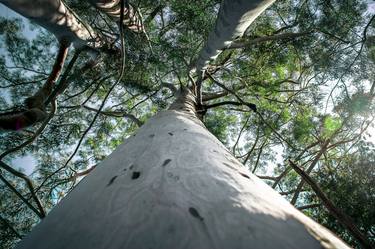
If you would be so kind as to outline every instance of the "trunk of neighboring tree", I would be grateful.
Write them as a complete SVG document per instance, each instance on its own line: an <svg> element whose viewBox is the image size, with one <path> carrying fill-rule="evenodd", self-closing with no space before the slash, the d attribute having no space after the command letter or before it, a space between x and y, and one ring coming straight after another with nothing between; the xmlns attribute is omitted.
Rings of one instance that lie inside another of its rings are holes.
<svg viewBox="0 0 375 249"><path fill-rule="evenodd" d="M196 71L204 70L209 61L215 59L220 54L222 50L228 48L234 40L242 36L251 23L268 7L276 0L224 0L221 5L214 29L210 34L205 45L201 51L195 66Z"/></svg>
<svg viewBox="0 0 375 249"><path fill-rule="evenodd" d="M60 0L0 0L1 3L18 13L41 26L53 33L59 41L72 42L77 47L85 46L86 45L92 47L99 47L103 45L95 32L90 27L90 26L77 19L76 15Z"/></svg>
<svg viewBox="0 0 375 249"><path fill-rule="evenodd" d="M181 248L201 249L218 248L286 249L331 248L349 248L330 232L298 211L272 189L248 171L204 126L195 114L194 96L185 90L169 110L160 112L140 128L137 134L128 139L97 167L66 197L51 212L16 248L51 249L72 248L76 249L93 248L97 249L144 248L176 249Z"/></svg>

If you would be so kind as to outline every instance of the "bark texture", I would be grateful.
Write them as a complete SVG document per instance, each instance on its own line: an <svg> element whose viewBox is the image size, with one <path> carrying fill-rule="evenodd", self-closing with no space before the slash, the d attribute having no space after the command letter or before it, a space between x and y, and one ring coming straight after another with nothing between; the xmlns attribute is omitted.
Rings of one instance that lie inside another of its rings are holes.
<svg viewBox="0 0 375 249"><path fill-rule="evenodd" d="M121 0L89 0L89 2L99 10L106 14L112 19L115 21L119 22L120 21L121 9ZM126 6L124 10L124 14L123 25L127 27L129 29L135 32L143 32L144 30L143 25L141 19L140 13L137 12L133 6L129 5L127 6Z"/></svg>
<svg viewBox="0 0 375 249"><path fill-rule="evenodd" d="M138 249L147 248L173 249L184 248L198 249L219 248L285 249L334 248L348 248L345 244L327 230L302 214L268 186L252 174L209 132L195 115L194 106L194 97L185 90L181 96L169 110L160 112L139 129L138 133L128 139L97 167L66 197L50 213L16 248L21 249L57 249L68 248L83 249L87 248L106 249L134 248Z"/></svg>
<svg viewBox="0 0 375 249"><path fill-rule="evenodd" d="M99 47L102 45L99 38L89 26L82 23L82 21L78 20L74 12L67 8L61 0L0 0L1 3L18 13L41 26L48 30L56 36L59 41L72 42L77 47L81 47L85 45L92 47Z"/></svg>
<svg viewBox="0 0 375 249"><path fill-rule="evenodd" d="M219 11L214 30L211 32L205 45L201 51L196 63L195 68L197 72L204 70L209 61L215 59L220 54L222 50L231 46L232 41L242 36L251 23L268 7L276 0L223 0Z"/></svg>

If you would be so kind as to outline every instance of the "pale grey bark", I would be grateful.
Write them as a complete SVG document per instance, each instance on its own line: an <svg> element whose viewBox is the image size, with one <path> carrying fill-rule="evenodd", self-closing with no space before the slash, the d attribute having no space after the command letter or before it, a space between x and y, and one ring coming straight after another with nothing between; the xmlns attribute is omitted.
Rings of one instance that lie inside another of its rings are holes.
<svg viewBox="0 0 375 249"><path fill-rule="evenodd" d="M330 232L307 217L297 210L271 188L247 170L204 126L194 113L195 97L184 92L183 96L171 106L170 110L160 112L139 129L138 133L128 139L97 167L66 197L51 212L16 248L21 249L60 249L65 248L84 249L88 248L105 249L135 248L172 249L187 248L196 249L221 248L225 249L232 248L272 249L349 248Z"/></svg>
<svg viewBox="0 0 375 249"><path fill-rule="evenodd" d="M87 25L78 20L74 12L67 8L61 0L0 0L1 3L18 13L41 26L54 34L59 41L69 42L73 43L77 47L81 47L87 45L91 47L98 47L102 45L96 33Z"/></svg>
<svg viewBox="0 0 375 249"><path fill-rule="evenodd" d="M230 46L233 40L242 36L251 23L268 7L276 0L223 0L219 11L214 30L211 32L205 45L201 51L196 63L195 68L197 72L204 70L209 61L215 59L220 54L222 50Z"/></svg>

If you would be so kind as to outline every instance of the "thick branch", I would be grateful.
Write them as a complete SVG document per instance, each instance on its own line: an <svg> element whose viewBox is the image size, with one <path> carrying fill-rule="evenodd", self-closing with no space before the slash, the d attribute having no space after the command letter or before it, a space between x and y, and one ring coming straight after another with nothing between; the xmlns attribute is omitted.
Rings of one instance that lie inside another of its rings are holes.
<svg viewBox="0 0 375 249"><path fill-rule="evenodd" d="M43 27L55 35L59 41L72 42L77 47L81 47L86 45L92 47L100 47L101 44L100 40L93 30L88 25L77 19L77 15L66 6L62 0L40 0L36 1L24 0L0 0L6 6Z"/></svg>
<svg viewBox="0 0 375 249"><path fill-rule="evenodd" d="M43 131L47 125L54 115L56 110L56 101L53 101L52 105L52 109L47 119L44 120L42 124L34 134L27 140L21 144L10 149L4 152L0 155L0 160L1 160L6 156L9 154L19 150L23 148L34 141Z"/></svg>
<svg viewBox="0 0 375 249"><path fill-rule="evenodd" d="M207 101L212 100L223 97L228 95L230 93L227 91L221 91L219 92L203 92L202 95L202 100L203 102Z"/></svg>
<svg viewBox="0 0 375 249"><path fill-rule="evenodd" d="M313 203L311 204L310 204L302 206L297 207L297 209L301 210L301 211L306 209L317 208L315 207L319 207L323 204L317 203Z"/></svg>
<svg viewBox="0 0 375 249"><path fill-rule="evenodd" d="M276 187L279 183L287 174L291 169L290 167L286 166L286 169L279 175L277 180L276 180L272 186L272 188L276 188ZM295 160L299 160L304 154L307 151L313 147L319 144L319 141L317 141L304 148L296 158ZM295 191L296 190L293 190L293 194Z"/></svg>
<svg viewBox="0 0 375 249"><path fill-rule="evenodd" d="M95 169L96 165L94 165L90 167L85 170L81 171L76 173L70 177L64 180L67 181L74 181L79 177L80 177L84 176L88 174Z"/></svg>
<svg viewBox="0 0 375 249"><path fill-rule="evenodd" d="M209 104L205 105L205 108L209 109L212 108L225 105L232 105L239 106L243 105L242 103L233 101L221 101L223 102L212 103L214 104Z"/></svg>
<svg viewBox="0 0 375 249"><path fill-rule="evenodd" d="M330 142L329 138L322 146L321 149L305 172L308 174L311 173L315 166L318 162L321 156L325 153ZM297 187L296 191L291 201L291 204L295 204L298 198L300 191L301 191L304 184L304 182L302 179L301 181Z"/></svg>
<svg viewBox="0 0 375 249"><path fill-rule="evenodd" d="M68 87L70 80L68 77L82 50L76 50L72 58L69 62L59 82L59 83L47 98L45 99L44 104L47 105L60 94L64 92L64 90ZM90 68L86 69L86 65L85 63L84 67L79 70L78 70L81 75L85 73L85 71Z"/></svg>
<svg viewBox="0 0 375 249"><path fill-rule="evenodd" d="M48 115L45 109L46 107L45 102L52 92L54 85L60 74L64 64L67 55L69 44L64 42L60 44L59 50L50 74L47 80L44 84L33 96L26 99L25 102L27 109L11 115L0 115L0 128L6 130L19 130L33 125L46 119Z"/></svg>
<svg viewBox="0 0 375 249"><path fill-rule="evenodd" d="M287 33L277 34L269 36L265 36L252 39L248 38L244 38L243 40L233 41L229 47L227 48L230 49L235 49L248 47L255 44L271 41L280 40L288 40L293 39L310 34L312 33L310 32L301 32L299 33Z"/></svg>
<svg viewBox="0 0 375 249"><path fill-rule="evenodd" d="M316 182L304 171L297 166L293 161L289 160L291 166L303 179L313 190L328 210L343 226L347 228L347 229L358 241L363 247L369 249L373 248L369 241L367 239L356 226L352 219L348 216L340 209L334 205L324 193Z"/></svg>

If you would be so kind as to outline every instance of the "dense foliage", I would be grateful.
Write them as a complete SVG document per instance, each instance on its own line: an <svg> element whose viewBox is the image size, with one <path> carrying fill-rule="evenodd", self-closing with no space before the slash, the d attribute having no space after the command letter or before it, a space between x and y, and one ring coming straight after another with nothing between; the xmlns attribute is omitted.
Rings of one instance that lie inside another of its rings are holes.
<svg viewBox="0 0 375 249"><path fill-rule="evenodd" d="M375 88L375 28L374 13L370 11L366 1L355 0L349 1L328 0L295 1L277 1L250 26L245 35L234 42L237 48L228 48L207 68L210 75L203 83L203 95L207 109L203 120L209 130L215 135L255 174L263 179L309 216L331 229L353 246L359 246L356 241L327 210L315 193L290 167L288 159L296 163L315 180L333 203L351 217L368 240L375 242L375 149L370 136L375 116L374 104ZM80 179L108 155L125 139L134 133L143 122L173 101L170 83L177 87L189 83L188 73L214 24L220 4L218 0L203 0L196 4L186 0L157 1L141 0L132 3L143 16L145 33L136 33L125 29L125 74L112 92L108 92L119 76L121 60L118 25L83 1L70 0L65 3L97 31L115 37L114 52L70 49L62 74L68 77L69 86L57 99L56 112L50 105L51 118L47 124L41 123L17 132L0 132L0 158L4 163L21 172L25 166L14 164L16 158L31 155L36 163L29 177L44 208L48 211L76 185ZM51 69L58 46L56 39L50 33L26 21L0 17L0 110L4 113L22 108L23 101L43 85ZM30 203L36 205L25 180L1 166L0 199L1 248L11 248L18 239L29 232L40 219L15 193L14 189ZM79 55L71 71L66 70L74 55ZM108 93L109 97L96 118L99 108ZM254 103L258 109L256 113L245 103Z"/></svg>

